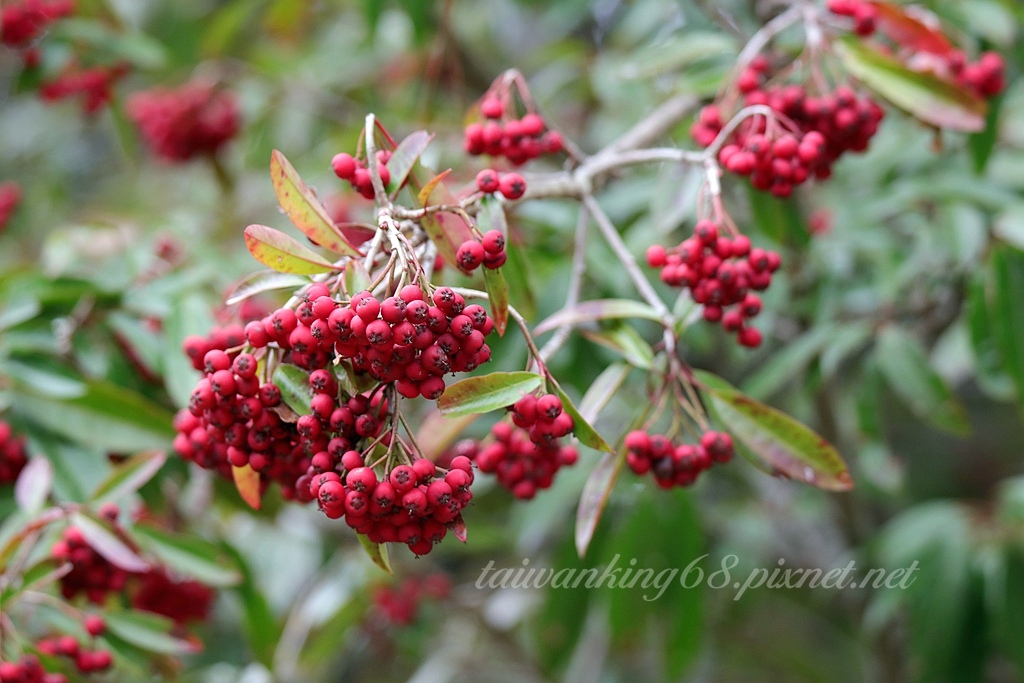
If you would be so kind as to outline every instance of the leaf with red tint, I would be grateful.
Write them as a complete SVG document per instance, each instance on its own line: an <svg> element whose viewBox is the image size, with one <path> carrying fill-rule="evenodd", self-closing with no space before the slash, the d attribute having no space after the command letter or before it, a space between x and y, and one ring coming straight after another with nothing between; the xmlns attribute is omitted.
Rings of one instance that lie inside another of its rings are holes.
<svg viewBox="0 0 1024 683"><path fill-rule="evenodd" d="M273 228L256 224L246 227L244 234L246 245L253 257L265 265L281 273L301 274L306 275L323 273L336 269L331 263L290 236Z"/></svg>
<svg viewBox="0 0 1024 683"><path fill-rule="evenodd" d="M920 51L940 55L947 55L954 51L954 47L946 35L939 30L930 26L907 11L907 8L886 2L875 1L870 3L878 12L876 23L878 30L901 46L914 51Z"/></svg>

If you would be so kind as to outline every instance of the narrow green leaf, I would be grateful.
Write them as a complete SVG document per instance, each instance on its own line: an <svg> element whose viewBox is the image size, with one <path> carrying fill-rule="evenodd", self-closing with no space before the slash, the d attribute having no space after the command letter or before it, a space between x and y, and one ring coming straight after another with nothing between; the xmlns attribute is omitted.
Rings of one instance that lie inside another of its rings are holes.
<svg viewBox="0 0 1024 683"><path fill-rule="evenodd" d="M586 419L580 413L570 398L553 378L549 377L549 382L555 390L563 405L563 411L569 414L573 419L573 435L583 444L598 451L610 452L614 450L600 435Z"/></svg>
<svg viewBox="0 0 1024 683"><path fill-rule="evenodd" d="M756 227L763 234L780 243L801 247L806 246L810 240L810 233L796 198L777 198L769 193L758 190L749 185L747 194Z"/></svg>
<svg viewBox="0 0 1024 683"><path fill-rule="evenodd" d="M618 354L635 367L643 369L649 369L653 363L654 353L652 348L634 328L627 324L615 324L606 329L598 331L582 330L582 335L589 340L613 351Z"/></svg>
<svg viewBox="0 0 1024 683"><path fill-rule="evenodd" d="M845 463L835 448L807 427L792 418L741 393L719 377L699 370L696 374L704 394L708 397L724 428L762 460L774 475L801 481L825 490L844 491L854 486Z"/></svg>
<svg viewBox="0 0 1024 683"><path fill-rule="evenodd" d="M261 482L260 474L251 468L249 464L240 467L232 466L232 473L234 482L241 497L248 505L254 509L259 510L261 506Z"/></svg>
<svg viewBox="0 0 1024 683"><path fill-rule="evenodd" d="M1002 94L989 100L989 107L986 117L984 129L968 136L968 146L971 156L975 172L979 176L983 175L991 155L995 148L998 141L999 125L999 118L1004 98Z"/></svg>
<svg viewBox="0 0 1024 683"><path fill-rule="evenodd" d="M275 149L272 153L270 169L273 186L280 206L295 226L317 245L340 255L359 256L358 250L347 241L344 236L336 227L326 210L282 153Z"/></svg>
<svg viewBox="0 0 1024 683"><path fill-rule="evenodd" d="M40 511L51 492L54 476L54 471L52 466L46 458L37 456L30 459L19 475L15 483L14 490L15 499L20 509L30 515L34 515Z"/></svg>
<svg viewBox="0 0 1024 683"><path fill-rule="evenodd" d="M979 273L968 283L968 293L966 305L966 322L973 352L976 377L981 387L988 393L1002 400L1012 400L1016 393L1014 381L1007 373L995 335L984 277Z"/></svg>
<svg viewBox="0 0 1024 683"><path fill-rule="evenodd" d="M345 264L343 281L347 291L352 294L369 289L372 282L369 274L361 261L354 259Z"/></svg>
<svg viewBox="0 0 1024 683"><path fill-rule="evenodd" d="M629 364L622 362L616 362L609 365L590 385L580 402L579 409L580 414L589 422L596 420L601 411L617 392L632 370Z"/></svg>
<svg viewBox="0 0 1024 683"><path fill-rule="evenodd" d="M243 627L247 637L248 644L257 660L269 667L273 660L275 650L281 634L281 626L270 607L266 598L261 591L246 560L239 551L228 543L223 543L222 548L232 562L238 569L243 580L233 591L241 601L243 614Z"/></svg>
<svg viewBox="0 0 1024 683"><path fill-rule="evenodd" d="M356 533L357 537L360 543L372 561L387 574L392 575L393 571L390 563L389 550L386 543L375 543L369 540L365 535Z"/></svg>
<svg viewBox="0 0 1024 683"><path fill-rule="evenodd" d="M117 502L134 493L155 476L166 462L166 453L162 451L149 451L132 457L116 466L108 476L96 489L92 494L91 499L94 503L99 504L106 502Z"/></svg>
<svg viewBox="0 0 1024 683"><path fill-rule="evenodd" d="M507 326L509 311L509 288L501 269L492 269L484 267L483 271L484 279L491 309L491 314L495 324L495 328L499 336L503 336Z"/></svg>
<svg viewBox="0 0 1024 683"><path fill-rule="evenodd" d="M228 296L225 303L230 306L237 304L251 297L262 293L284 289L296 290L310 283L310 278L290 273L283 273L270 270L268 271L259 271L244 278L235 285Z"/></svg>
<svg viewBox="0 0 1024 683"><path fill-rule="evenodd" d="M918 342L904 330L894 325L888 325L879 333L876 344L876 357L880 369L891 389L902 398L914 413L937 427L958 435L966 434L971 430L964 408L942 379L931 367L925 352Z"/></svg>
<svg viewBox="0 0 1024 683"><path fill-rule="evenodd" d="M196 641L185 640L171 635L175 623L164 616L138 611L120 611L118 612L107 612L104 617L109 632L134 646L150 652L176 655L193 654L201 650L201 645Z"/></svg>
<svg viewBox="0 0 1024 683"><path fill-rule="evenodd" d="M32 319L38 315L42 309L40 302L34 297L22 298L9 303L0 311L0 332Z"/></svg>
<svg viewBox="0 0 1024 683"><path fill-rule="evenodd" d="M993 250L992 263L994 278L994 294L990 317L994 337L1005 369L1016 385L1018 403L1024 407L1024 306L1020 306L1024 298L1024 252L1005 246L998 246Z"/></svg>
<svg viewBox="0 0 1024 683"><path fill-rule="evenodd" d="M118 531L106 520L85 513L77 512L72 514L71 519L72 524L80 530L86 542L98 553L113 564L129 572L144 572L150 568L149 564L120 537Z"/></svg>
<svg viewBox="0 0 1024 683"><path fill-rule="evenodd" d="M586 480L579 502L577 510L575 532L575 541L577 552L581 559L585 556L625 459L625 452L606 452Z"/></svg>
<svg viewBox="0 0 1024 683"><path fill-rule="evenodd" d="M278 272L309 275L329 272L335 270L335 266L285 233L263 225L254 224L247 227L244 234L247 247L255 259Z"/></svg>
<svg viewBox="0 0 1024 683"><path fill-rule="evenodd" d="M422 130L412 133L403 139L392 153L387 165L390 176L390 182L387 189L393 198L401 188L428 145L434 136Z"/></svg>
<svg viewBox="0 0 1024 683"><path fill-rule="evenodd" d="M558 328L564 325L574 326L588 322L625 318L636 318L660 321L661 317L651 306L637 301L625 299L588 300L570 308L563 309L542 321L534 330L534 334L538 335Z"/></svg>
<svg viewBox="0 0 1024 683"><path fill-rule="evenodd" d="M174 435L173 414L132 391L104 381L88 382L86 393L81 397L63 400L34 395L20 390L15 396L16 408L50 430L78 443L115 452L126 453L142 450L167 448Z"/></svg>
<svg viewBox="0 0 1024 683"><path fill-rule="evenodd" d="M834 325L827 323L815 327L806 333L788 343L755 371L742 385L742 391L761 400L768 398L802 376L808 365L818 356L825 344L832 340L837 332Z"/></svg>
<svg viewBox="0 0 1024 683"><path fill-rule="evenodd" d="M511 405L522 396L535 390L541 386L543 378L535 373L519 371L520 372L496 372L481 376L466 378L448 386L437 402L439 410L443 416L451 418L497 410Z"/></svg>
<svg viewBox="0 0 1024 683"><path fill-rule="evenodd" d="M273 375L273 382L281 391L283 402L299 415L308 414L312 412L310 405L312 397L312 392L309 382L309 373L291 364L282 363L275 368Z"/></svg>
<svg viewBox="0 0 1024 683"><path fill-rule="evenodd" d="M133 528L133 534L142 548L153 555L163 564L176 572L193 578L207 585L217 587L237 586L243 579L236 566L229 566L219 547L196 537L170 533L142 524L136 524Z"/></svg>
<svg viewBox="0 0 1024 683"><path fill-rule="evenodd" d="M954 83L942 79L931 73L910 70L896 59L881 53L860 39L850 36L834 43L835 50L846 68L852 75L878 94L922 121L938 127L977 133L984 128L987 106L984 100Z"/></svg>
<svg viewBox="0 0 1024 683"><path fill-rule="evenodd" d="M13 581L0 592L0 605L7 606L19 594L28 590L36 590L55 582L68 573L74 566L70 563L62 563L50 557L44 557L23 571L20 576L15 576Z"/></svg>
<svg viewBox="0 0 1024 683"><path fill-rule="evenodd" d="M49 397L63 399L78 398L86 392L86 386L76 374L53 360L37 353L33 356L13 356L7 359L4 366L4 373L21 384L32 389L33 393L43 394Z"/></svg>

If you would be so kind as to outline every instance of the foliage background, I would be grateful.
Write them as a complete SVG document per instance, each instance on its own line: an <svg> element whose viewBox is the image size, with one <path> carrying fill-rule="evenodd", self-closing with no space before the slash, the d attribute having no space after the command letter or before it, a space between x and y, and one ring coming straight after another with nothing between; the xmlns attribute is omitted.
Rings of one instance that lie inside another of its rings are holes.
<svg viewBox="0 0 1024 683"><path fill-rule="evenodd" d="M1008 59L1011 82L982 135L940 137L893 111L866 155L843 159L833 178L784 203L749 194L741 182L727 181L728 205L754 242L783 249L785 269L766 297L766 345L751 354L697 324L684 336L686 358L809 423L841 448L858 486L849 494L829 494L764 476L741 461L717 470L689 491L665 493L624 473L587 558L578 560L571 539L576 500L597 453L587 452L534 502L512 505L504 490L478 486L466 547L450 541L418 561L403 552L396 576L445 571L456 585L448 602L427 604L409 628L374 627L369 587L389 580L366 559L352 535L315 511L272 503L255 515L229 489L174 459L140 494L152 509L235 553L247 580L220 595L215 618L198 630L207 650L185 661L182 681L338 680L596 681L641 680L789 681L1020 680L1024 674L1024 492L1020 409L1024 386L1024 91L1017 77L1024 60L1020 31L1024 8L1012 0L924 2L972 45L997 49ZM123 98L94 118L84 118L72 103L49 107L19 89L17 59L0 54L0 178L22 183L24 203L0 243L0 352L8 417L55 466L57 497L82 501L110 468L106 454L168 444L171 412L188 396L195 375L179 351L181 338L208 329L212 312L236 280L257 267L242 245L241 228L253 221L282 226L267 173L271 149L280 149L323 196L336 194L355 220L371 217L371 205L341 188L327 164L335 152L353 149L366 112L373 111L398 135L424 127L438 134L425 162L470 179L476 170L460 153L463 113L505 67L522 69L543 112L587 150L597 149L674 92L713 97L743 41L764 19L752 2L486 0L145 2L81 0L81 21L111 31L100 43L137 65L118 94L201 75L223 80L241 97L245 127L224 158L226 180L202 163L171 167L148 158L122 113ZM650 603L636 590L489 591L473 586L482 566L598 566L616 555L653 567L684 567L704 553L709 572L734 553L740 575L757 566L843 567L853 558L863 567L921 566L910 591L753 590L735 602L732 590L672 589ZM570 204L548 201L524 205L515 217L514 303L537 321L561 305L575 217ZM698 178L679 168L626 173L600 196L636 255L651 243L676 243L692 216ZM579 397L613 355L576 336L552 365ZM614 396L600 426L609 435L626 427L640 386ZM633 295L625 276L586 280L585 298ZM595 241L587 253L590 273L616 273L612 255ZM494 353L511 370L525 355L510 337ZM156 257L156 244L170 237L183 249L176 265ZM9 490L0 491L0 517L15 516ZM150 378L123 351L130 343ZM672 138L689 145L685 125Z"/></svg>

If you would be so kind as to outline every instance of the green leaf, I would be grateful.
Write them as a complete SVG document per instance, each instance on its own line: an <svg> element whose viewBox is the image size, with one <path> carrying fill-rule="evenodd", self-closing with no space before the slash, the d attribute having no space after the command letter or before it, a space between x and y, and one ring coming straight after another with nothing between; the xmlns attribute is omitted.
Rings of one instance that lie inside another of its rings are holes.
<svg viewBox="0 0 1024 683"><path fill-rule="evenodd" d="M790 417L741 393L722 379L709 373L697 370L696 374L703 392L708 397L724 428L763 461L774 475L801 481L825 490L846 491L854 486L846 466L836 449L807 427Z"/></svg>
<svg viewBox="0 0 1024 683"><path fill-rule="evenodd" d="M449 418L493 411L509 406L525 394L533 392L541 386L543 378L535 373L519 371L520 372L495 372L487 375L467 378L449 385L437 402L442 415Z"/></svg>
<svg viewBox="0 0 1024 683"><path fill-rule="evenodd" d="M30 515L36 514L43 506L51 492L54 476L54 471L52 466L46 458L37 456L30 459L19 475L15 483L14 490L15 499L20 509Z"/></svg>
<svg viewBox="0 0 1024 683"><path fill-rule="evenodd" d="M28 297L26 298L20 298L7 304L0 312L0 332L4 331L34 318L42 311L42 307L39 301L34 297Z"/></svg>
<svg viewBox="0 0 1024 683"><path fill-rule="evenodd" d="M114 527L107 521L83 512L72 513L71 520L72 524L80 530L86 542L98 553L113 564L129 572L143 572L149 569L150 565L120 537L119 530Z"/></svg>
<svg viewBox="0 0 1024 683"><path fill-rule="evenodd" d="M91 497L92 502L99 504L106 502L118 502L137 491L153 477L162 468L166 461L166 453L162 451L149 451L132 457L117 465L104 481L96 488Z"/></svg>
<svg viewBox="0 0 1024 683"><path fill-rule="evenodd" d="M13 356L5 361L4 372L24 386L31 387L34 393L43 394L55 398L64 399L80 397L85 393L86 389L79 376L45 356L37 354L33 356Z"/></svg>
<svg viewBox="0 0 1024 683"><path fill-rule="evenodd" d="M969 434L970 426L964 408L942 379L931 367L925 351L915 339L900 327L888 325L879 332L876 344L876 356L879 367L891 389L900 396L916 415L927 420L937 427L958 435Z"/></svg>
<svg viewBox="0 0 1024 683"><path fill-rule="evenodd" d="M614 450L598 433L589 422L580 413L570 398L553 378L549 376L549 381L563 404L563 411L569 414L573 419L573 435L583 444L598 451L610 452Z"/></svg>
<svg viewBox="0 0 1024 683"><path fill-rule="evenodd" d="M848 71L856 78L880 95L922 121L937 127L976 133L984 128L987 106L984 100L969 91L930 73L913 71L904 66L897 60L879 52L860 39L850 36L834 43L834 48Z"/></svg>
<svg viewBox="0 0 1024 683"><path fill-rule="evenodd" d="M244 278L233 287L225 302L227 306L232 306L258 294L271 291L275 291L283 289L296 290L310 283L310 278L302 276L270 270L268 271L259 271Z"/></svg>
<svg viewBox="0 0 1024 683"><path fill-rule="evenodd" d="M391 566L388 547L386 543L375 543L371 541L363 534L356 534L360 543L372 561L387 574L392 575L393 571Z"/></svg>
<svg viewBox="0 0 1024 683"><path fill-rule="evenodd" d="M971 156L975 172L979 176L983 175L991 155L995 148L998 141L999 127L999 117L1002 107L1004 96L1000 95L989 100L989 107L986 117L984 129L968 136L968 146Z"/></svg>
<svg viewBox="0 0 1024 683"><path fill-rule="evenodd" d="M171 635L175 623L164 616L138 611L121 611L119 612L106 612L104 616L108 631L129 644L150 652L175 655L194 654L202 649L198 642L182 639Z"/></svg>
<svg viewBox="0 0 1024 683"><path fill-rule="evenodd" d="M103 381L92 381L87 384L86 393L80 397L65 400L33 395L20 390L15 396L15 405L18 410L52 431L84 445L120 453L129 453L141 450L167 448L175 433L172 424L173 416L170 412L128 389Z"/></svg>
<svg viewBox="0 0 1024 683"><path fill-rule="evenodd" d="M625 459L625 451L617 453L613 452L606 452L588 477L582 491L577 509L575 531L575 545L580 559L585 556Z"/></svg>
<svg viewBox="0 0 1024 683"><path fill-rule="evenodd" d="M974 357L974 368L979 385L988 393L1002 400L1011 400L1016 394L1014 380L1006 373L990 315L990 309L984 276L979 273L969 281L966 305L966 321Z"/></svg>
<svg viewBox="0 0 1024 683"><path fill-rule="evenodd" d="M366 290L369 288L372 282L369 274L361 261L354 259L345 264L343 280L346 290L350 293L354 293Z"/></svg>
<svg viewBox="0 0 1024 683"><path fill-rule="evenodd" d="M599 331L582 330L582 335L589 340L613 351L618 354L635 367L643 369L649 369L653 363L654 353L650 345L632 326L625 324L615 324L606 329Z"/></svg>
<svg viewBox="0 0 1024 683"><path fill-rule="evenodd" d="M254 224L247 227L244 232L246 245L255 259L278 272L309 275L329 272L336 269L330 262L286 234L266 226Z"/></svg>
<svg viewBox="0 0 1024 683"><path fill-rule="evenodd" d="M580 414L589 422L596 420L601 411L616 393L629 375L632 369L629 364L622 362L614 362L607 367L601 373L590 385L580 402L579 409Z"/></svg>
<svg viewBox="0 0 1024 683"><path fill-rule="evenodd" d="M183 341L190 336L206 336L216 324L207 300L194 291L174 300L170 313L165 321L165 346L163 356L165 386L175 405L180 408L187 407L192 392L200 376L182 349Z"/></svg>
<svg viewBox="0 0 1024 683"><path fill-rule="evenodd" d="M142 548L157 558L163 564L176 572L193 578L207 585L217 587L237 586L243 579L236 566L228 566L219 547L197 537L173 534L142 524L136 524L133 528L133 533Z"/></svg>
<svg viewBox="0 0 1024 683"><path fill-rule="evenodd" d="M309 383L309 373L291 364L283 363L276 367L273 374L273 382L281 391L283 402L299 415L308 414L312 412L310 405L313 393Z"/></svg>
<svg viewBox="0 0 1024 683"><path fill-rule="evenodd" d="M492 269L484 267L483 273L491 310L491 314L495 324L495 329L502 337L507 326L509 311L509 289L501 269Z"/></svg>
<svg viewBox="0 0 1024 683"><path fill-rule="evenodd" d="M989 608L992 614L993 631L1005 654L1013 660L1020 675L1024 676L1024 650L1019 646L1024 640L1024 549L1018 544L1008 544L1002 549L1003 555L999 573L995 576L989 589Z"/></svg>
<svg viewBox="0 0 1024 683"><path fill-rule="evenodd" d="M431 196L434 191L452 171L452 169L448 169L436 175L422 187L417 196L419 203L423 206L427 206Z"/></svg>
<svg viewBox="0 0 1024 683"><path fill-rule="evenodd" d="M52 583L68 573L73 568L73 564L59 562L51 557L44 557L23 571L20 576L15 576L13 581L0 592L0 605L7 606L14 597L27 590L36 590Z"/></svg>
<svg viewBox="0 0 1024 683"><path fill-rule="evenodd" d="M459 215L443 212L436 212L424 216L420 221L422 227L437 248L439 253L448 264L455 264L457 248L466 241L474 237L469 225ZM433 179L420 191L418 198L423 207L427 206L433 193L439 194L438 203L448 204L454 201L450 191L445 187L442 181L448 172L444 172Z"/></svg>
<svg viewBox="0 0 1024 683"><path fill-rule="evenodd" d="M391 157L387 164L390 175L390 182L388 188L389 193L394 197L403 185L424 151L434 136L422 130L412 133L403 139L392 153Z"/></svg>
<svg viewBox="0 0 1024 683"><path fill-rule="evenodd" d="M778 352L764 362L743 384L742 388L744 392L759 399L765 399L775 394L791 382L800 378L807 367L818 355L825 344L832 341L836 333L835 325L825 323L815 327L806 333L788 343Z"/></svg>
<svg viewBox="0 0 1024 683"><path fill-rule="evenodd" d="M998 246L993 250L992 265L994 276L994 294L990 317L993 333L1004 367L1016 385L1018 403L1024 407L1024 306L1020 306L1024 298L1024 252L1005 246Z"/></svg>
<svg viewBox="0 0 1024 683"><path fill-rule="evenodd" d="M806 246L810 240L810 233L796 199L791 197L783 199L749 186L747 194L753 215L754 223L759 231L779 243L802 247Z"/></svg>
<svg viewBox="0 0 1024 683"><path fill-rule="evenodd" d="M240 496L248 505L254 509L259 510L261 506L261 478L259 473L252 469L251 465L247 464L241 467L232 466L232 473L233 479Z"/></svg>
<svg viewBox="0 0 1024 683"><path fill-rule="evenodd" d="M265 597L260 590L250 568L245 559L237 549L224 542L222 548L241 574L242 581L233 591L241 600L244 619L243 624L249 644L257 660L267 666L271 665L276 647L281 635L281 628Z"/></svg>
<svg viewBox="0 0 1024 683"><path fill-rule="evenodd" d="M339 254L358 257L359 251L347 241L325 209L283 154L275 149L272 153L270 169L273 186L280 206L295 226L318 246ZM280 269L259 259L276 270ZM282 272L300 272L290 270Z"/></svg>
<svg viewBox="0 0 1024 683"><path fill-rule="evenodd" d="M556 329L564 325L576 326L583 323L604 320L627 318L636 318L660 321L662 317L651 306L637 301L625 299L604 299L587 301L559 311L538 324L533 333L538 335Z"/></svg>

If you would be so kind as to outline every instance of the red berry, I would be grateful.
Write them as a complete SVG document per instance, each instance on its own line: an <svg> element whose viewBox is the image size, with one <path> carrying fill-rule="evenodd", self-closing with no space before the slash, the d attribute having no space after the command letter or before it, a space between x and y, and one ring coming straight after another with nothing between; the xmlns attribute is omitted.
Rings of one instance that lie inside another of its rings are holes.
<svg viewBox="0 0 1024 683"><path fill-rule="evenodd" d="M526 184L522 176L517 173L509 173L502 176L500 182L500 192L507 200L516 200L523 196L526 190Z"/></svg>

